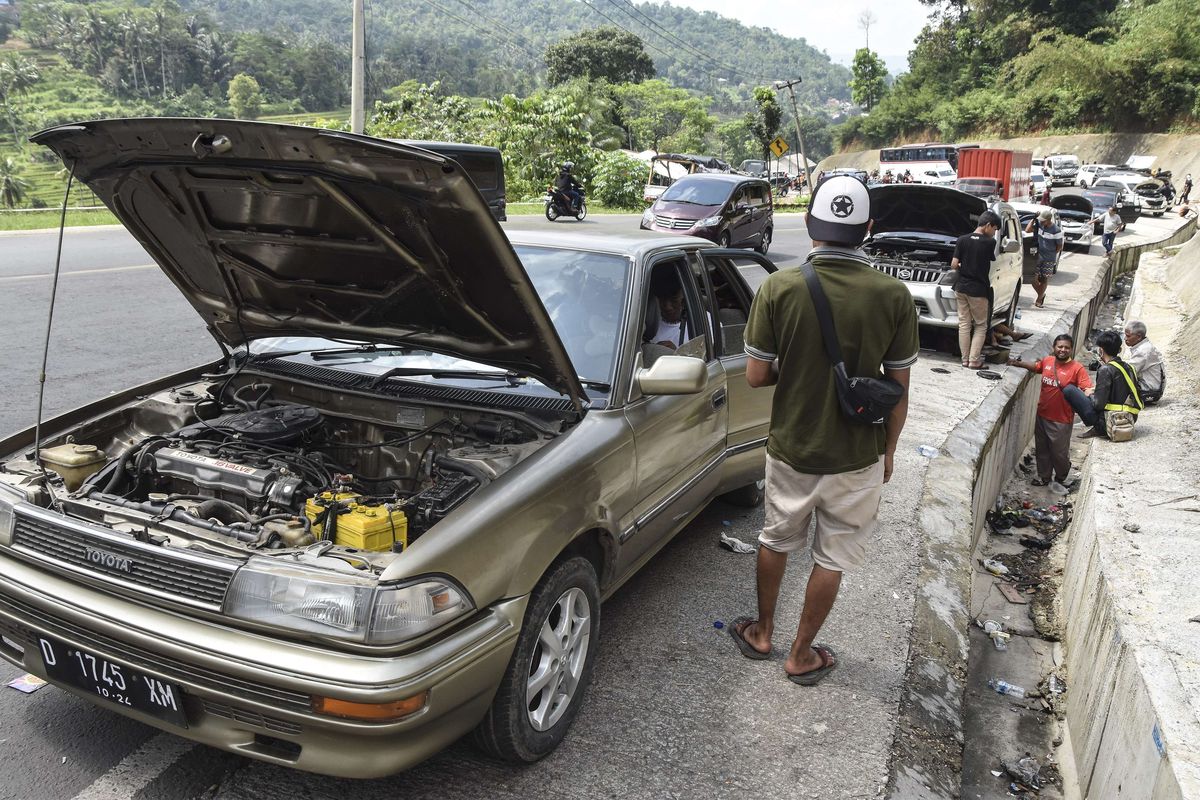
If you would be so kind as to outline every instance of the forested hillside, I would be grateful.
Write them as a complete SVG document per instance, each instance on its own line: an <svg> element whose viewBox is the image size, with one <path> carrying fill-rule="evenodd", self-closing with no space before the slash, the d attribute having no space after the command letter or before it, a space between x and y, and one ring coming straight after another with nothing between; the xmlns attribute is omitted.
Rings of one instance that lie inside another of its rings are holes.
<svg viewBox="0 0 1200 800"><path fill-rule="evenodd" d="M1195 0L921 0L939 13L923 32L910 56L909 71L900 77L889 94L866 116L851 120L839 130L839 142L849 150L907 140L983 138L1047 133L1184 131L1200 129L1200 6Z"/></svg>
<svg viewBox="0 0 1200 800"><path fill-rule="evenodd" d="M798 96L814 107L829 98L849 99L849 71L805 43L762 28L751 28L719 15L663 4L607 0L366 0L367 44L371 83L377 93L410 79L426 83L438 80L449 93L493 98L508 92L523 95L542 81L542 55L548 45L587 28L613 24L641 36L660 76L679 87L700 91L715 98L717 110L749 110L752 87L780 78L804 76ZM185 8L212 14L224 28L261 31L300 41L327 40L349 47L351 3L310 0L290 0L283 14L278 0L183 0Z"/></svg>

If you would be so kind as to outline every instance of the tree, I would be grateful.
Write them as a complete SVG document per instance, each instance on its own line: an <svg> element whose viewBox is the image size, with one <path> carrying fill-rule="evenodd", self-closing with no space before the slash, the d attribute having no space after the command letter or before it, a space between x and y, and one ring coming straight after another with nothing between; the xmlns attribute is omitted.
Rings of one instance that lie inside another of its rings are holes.
<svg viewBox="0 0 1200 800"><path fill-rule="evenodd" d="M865 9L858 17L858 26L864 31L865 43L865 47L869 49L869 33L870 29L877 20L877 18L869 9Z"/></svg>
<svg viewBox="0 0 1200 800"><path fill-rule="evenodd" d="M553 86L574 78L605 79L615 84L639 83L652 77L655 73L654 63L645 50L642 40L634 34L612 26L600 26L565 38L547 47L543 58L548 69L547 80Z"/></svg>
<svg viewBox="0 0 1200 800"><path fill-rule="evenodd" d="M781 126L783 115L782 110L778 103L775 91L771 87L754 87L753 93L756 109L753 122L751 126L751 133L760 147L759 154L762 158L767 158L769 144L778 134Z"/></svg>
<svg viewBox="0 0 1200 800"><path fill-rule="evenodd" d="M0 162L0 204L8 208L14 208L22 201L30 188L30 183L19 176L20 168L17 162L13 158L9 157Z"/></svg>
<svg viewBox="0 0 1200 800"><path fill-rule="evenodd" d="M852 70L853 77L850 83L853 101L869 111L881 100L887 90L886 80L887 72L885 64L876 54L864 47L857 50L853 59Z"/></svg>
<svg viewBox="0 0 1200 800"><path fill-rule="evenodd" d="M716 119L707 113L707 103L683 89L675 88L659 78L636 84L626 84L613 87L619 106L618 116L627 136L629 149L660 149L665 146L681 150L696 150L702 148L705 137L716 126Z"/></svg>
<svg viewBox="0 0 1200 800"><path fill-rule="evenodd" d="M228 91L228 100L235 118L254 119L261 113L262 99L261 89L255 78L244 73L239 73L230 81Z"/></svg>
<svg viewBox="0 0 1200 800"><path fill-rule="evenodd" d="M40 79L40 75L34 63L15 53L11 53L0 61L0 104L5 108L14 138L20 146L25 139L19 132L16 111L16 99L22 95Z"/></svg>

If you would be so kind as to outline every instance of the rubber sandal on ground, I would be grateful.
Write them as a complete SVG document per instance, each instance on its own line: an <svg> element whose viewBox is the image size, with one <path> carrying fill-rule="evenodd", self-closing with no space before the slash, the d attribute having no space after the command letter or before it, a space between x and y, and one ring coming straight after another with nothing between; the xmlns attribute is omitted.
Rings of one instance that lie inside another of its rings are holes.
<svg viewBox="0 0 1200 800"><path fill-rule="evenodd" d="M749 617L738 617L729 625L728 630L742 655L749 659L756 660L768 660L771 656L771 651L763 652L758 650L743 637L739 629L740 627L758 621Z"/></svg>
<svg viewBox="0 0 1200 800"><path fill-rule="evenodd" d="M788 680L798 685L805 686L815 686L837 667L837 654L826 645L816 644L812 647L821 657L823 665L817 669L795 675L787 673Z"/></svg>

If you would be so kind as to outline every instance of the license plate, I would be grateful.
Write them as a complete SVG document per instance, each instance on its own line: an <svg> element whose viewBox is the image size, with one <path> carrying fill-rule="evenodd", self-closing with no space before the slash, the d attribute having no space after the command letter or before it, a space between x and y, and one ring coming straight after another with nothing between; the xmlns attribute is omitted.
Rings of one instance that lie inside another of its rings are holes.
<svg viewBox="0 0 1200 800"><path fill-rule="evenodd" d="M47 674L50 679L81 689L105 701L142 712L181 727L188 727L183 708L182 692L178 686L79 648L56 640L40 637L39 646Z"/></svg>

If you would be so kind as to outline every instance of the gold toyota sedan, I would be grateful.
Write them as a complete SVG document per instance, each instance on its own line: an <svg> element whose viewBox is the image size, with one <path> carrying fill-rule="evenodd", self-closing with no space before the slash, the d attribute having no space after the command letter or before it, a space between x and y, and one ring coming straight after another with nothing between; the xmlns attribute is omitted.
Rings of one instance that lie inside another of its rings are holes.
<svg viewBox="0 0 1200 800"><path fill-rule="evenodd" d="M760 500L771 391L747 388L742 336L752 294L775 266L756 254L677 236L523 233L508 239L457 162L416 147L338 132L240 121L132 118L61 126L33 137L56 153L116 214L200 314L216 341L212 362L97 401L0 442L0 657L92 702L177 735L268 762L339 776L378 777L411 767L467 733L497 758L533 762L556 747L579 710L600 639L600 605L715 496L752 505ZM140 331L149 360L160 332Z"/></svg>

